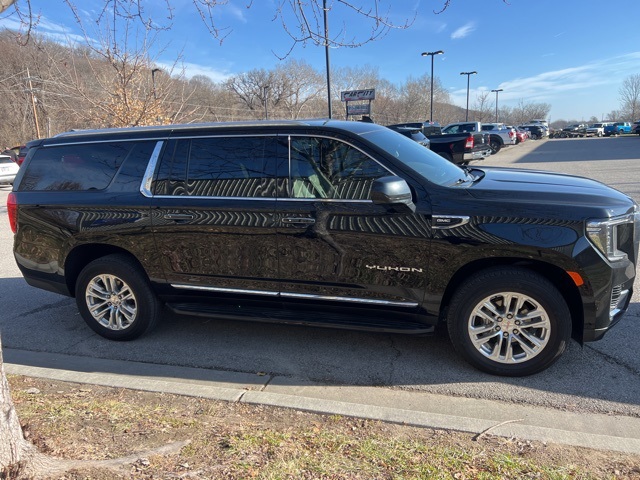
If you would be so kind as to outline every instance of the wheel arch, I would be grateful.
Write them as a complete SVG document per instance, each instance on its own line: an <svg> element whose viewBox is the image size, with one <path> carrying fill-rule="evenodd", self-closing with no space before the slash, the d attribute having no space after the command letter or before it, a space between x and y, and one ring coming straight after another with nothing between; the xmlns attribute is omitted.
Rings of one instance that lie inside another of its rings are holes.
<svg viewBox="0 0 640 480"><path fill-rule="evenodd" d="M146 273L140 261L129 251L123 248L107 244L84 244L76 247L70 251L65 260L65 278L69 291L74 298L77 279L84 267L93 261L106 256L114 254L120 254L128 257L139 266L142 271Z"/></svg>
<svg viewBox="0 0 640 480"><path fill-rule="evenodd" d="M583 338L584 318L583 306L579 290L567 272L560 267L541 261L504 257L506 258L487 258L474 261L463 266L455 273L445 289L441 304L439 317L441 322L446 322L447 312L454 293L467 278L481 271L497 267L515 267L524 268L543 276L554 285L565 299L571 315L572 325L572 337L581 343Z"/></svg>
<svg viewBox="0 0 640 480"><path fill-rule="evenodd" d="M490 139L491 140L495 140L502 146L504 145L504 141L502 137L500 135L496 134L491 134Z"/></svg>

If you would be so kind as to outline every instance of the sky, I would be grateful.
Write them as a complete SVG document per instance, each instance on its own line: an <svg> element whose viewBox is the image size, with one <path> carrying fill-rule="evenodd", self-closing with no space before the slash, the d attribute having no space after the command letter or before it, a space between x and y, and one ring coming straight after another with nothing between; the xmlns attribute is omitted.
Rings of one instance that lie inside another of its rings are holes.
<svg viewBox="0 0 640 480"><path fill-rule="evenodd" d="M467 77L459 72L478 71L470 79L470 105L482 91L501 89L498 105L516 107L519 102L543 102L552 105L548 120L588 120L593 116L600 118L620 108L619 90L624 79L633 74L640 74L640 0L626 0L612 4L591 0L452 0L448 8L440 14L446 0L379 0L391 21L399 25L410 22L407 29L392 29L383 37L357 48L331 48L331 67L377 67L380 77L399 85L408 79L430 74L431 60L420 53L443 50L445 54L434 56L434 75L448 91L454 104L466 107ZM224 41L213 38L189 0L168 0L174 8L171 28L160 33L156 44L163 48L155 53L158 65L171 65L178 54L182 54L186 76L205 75L217 82L252 69L274 69L293 44L275 13L282 2L288 8L289 0L232 0L215 8L214 19L218 26L226 28ZM63 0L32 0L33 9L41 15L37 33L62 42L77 39L81 33ZM362 40L368 37L372 24L336 6L328 15L330 37L342 33L344 38ZM325 54L323 46L295 45L288 58L304 60L319 71L325 72ZM78 0L79 12L90 27L104 0ZM159 22L167 17L166 0L143 0L147 15ZM5 14L0 19L0 27L15 28L17 20ZM372 5L372 0L351 0L357 5ZM338 0L327 0L328 7L336 4ZM295 28L295 21L291 20L288 28Z"/></svg>

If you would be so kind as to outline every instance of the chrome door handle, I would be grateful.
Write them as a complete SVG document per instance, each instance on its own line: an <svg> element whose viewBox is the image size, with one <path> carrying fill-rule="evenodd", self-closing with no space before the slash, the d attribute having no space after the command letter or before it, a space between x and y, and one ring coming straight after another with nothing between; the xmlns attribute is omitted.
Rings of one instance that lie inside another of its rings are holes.
<svg viewBox="0 0 640 480"><path fill-rule="evenodd" d="M166 214L162 217L169 220L190 220L194 218L194 215L188 214Z"/></svg>
<svg viewBox="0 0 640 480"><path fill-rule="evenodd" d="M315 224L315 219L307 217L285 217L281 219L282 223L291 224L299 224L310 225Z"/></svg>

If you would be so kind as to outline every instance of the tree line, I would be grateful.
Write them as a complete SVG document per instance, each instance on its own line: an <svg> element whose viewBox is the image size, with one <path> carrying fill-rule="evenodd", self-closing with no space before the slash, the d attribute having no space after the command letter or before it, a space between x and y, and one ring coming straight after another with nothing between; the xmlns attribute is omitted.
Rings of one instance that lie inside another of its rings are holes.
<svg viewBox="0 0 640 480"><path fill-rule="evenodd" d="M0 54L3 59L0 90L5 101L3 120L0 125L0 141L6 146L18 145L35 138L51 136L68 130L162 124L271 119L323 118L327 116L325 74L304 61L290 58L269 69L253 69L218 83L201 74L188 79L178 57L172 66L160 68L152 56L153 36L149 36L127 48L115 48L111 43L68 46L34 35L26 45L16 42L15 32L5 30L0 33ZM397 85L381 77L376 66L332 68L332 117L345 119L345 104L340 101L341 91L375 87L376 97L372 105L372 117L376 123L386 124L421 121L428 117L431 84L429 74L412 77ZM452 104L449 93L438 78L434 78L434 118L443 125L465 119L465 109ZM501 107L498 120L505 123L520 124L534 118L545 118L550 109L549 104L520 101L516 107ZM495 106L486 91L476 98L469 113L469 120L490 122L495 120Z"/></svg>

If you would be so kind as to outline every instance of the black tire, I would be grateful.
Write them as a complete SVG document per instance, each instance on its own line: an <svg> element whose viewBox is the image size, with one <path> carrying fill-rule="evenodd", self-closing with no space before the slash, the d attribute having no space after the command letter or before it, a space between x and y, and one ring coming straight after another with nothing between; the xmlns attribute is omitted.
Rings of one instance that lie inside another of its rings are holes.
<svg viewBox="0 0 640 480"><path fill-rule="evenodd" d="M502 145L500 141L496 139L490 139L490 141L489 145L493 154L497 154L501 149Z"/></svg>
<svg viewBox="0 0 640 480"><path fill-rule="evenodd" d="M452 297L447 320L450 338L456 350L463 358L477 369L491 374L505 376L524 376L534 374L547 368L557 360L565 350L571 335L571 316L565 300L552 283L540 275L525 269L512 267L500 267L482 271L472 276L461 285ZM529 316L533 312L537 312L536 316ZM521 307L516 311L517 303Z"/></svg>
<svg viewBox="0 0 640 480"><path fill-rule="evenodd" d="M132 340L151 330L157 323L160 313L161 306L144 271L128 256L115 254L103 257L93 261L83 269L77 279L75 291L77 305L81 315L89 327L102 336L114 340ZM96 315L90 312L92 306Z"/></svg>

